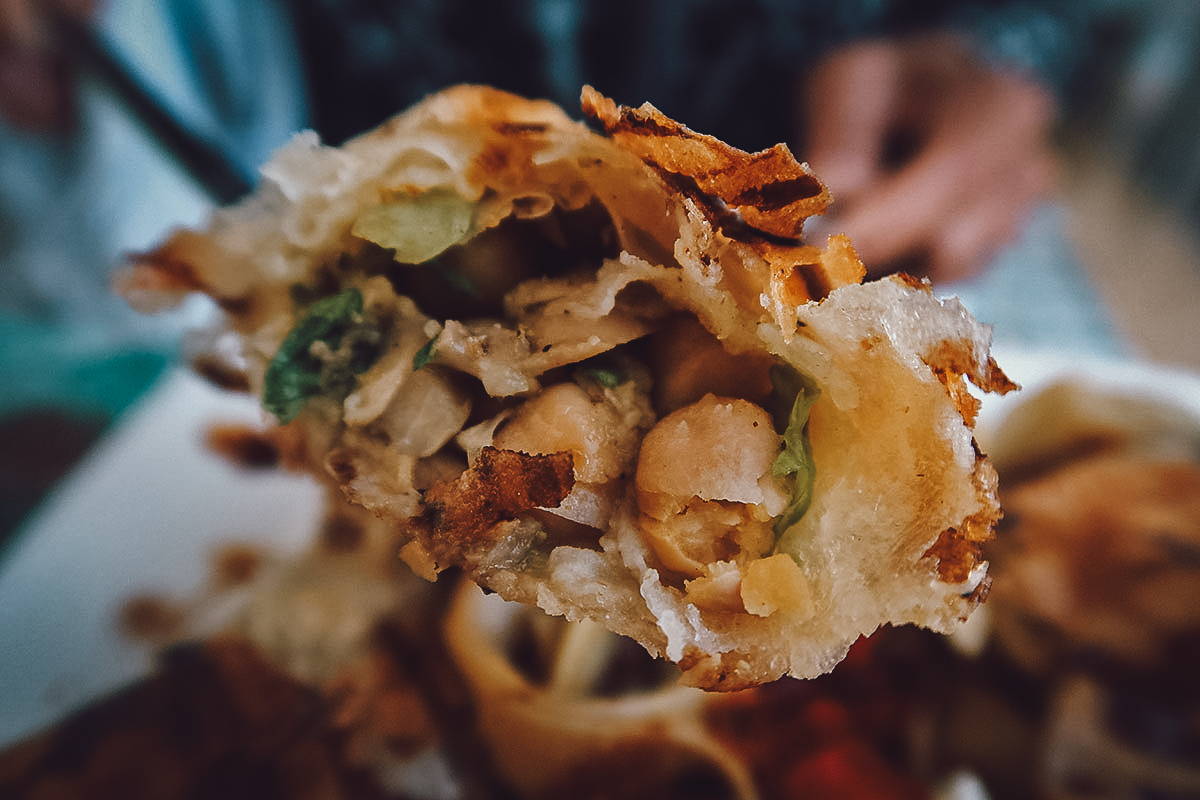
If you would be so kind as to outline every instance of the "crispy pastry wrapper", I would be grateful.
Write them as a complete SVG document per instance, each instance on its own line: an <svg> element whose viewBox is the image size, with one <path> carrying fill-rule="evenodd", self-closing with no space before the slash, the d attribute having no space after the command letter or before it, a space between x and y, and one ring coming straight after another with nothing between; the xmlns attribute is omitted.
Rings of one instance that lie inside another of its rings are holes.
<svg viewBox="0 0 1200 800"><path fill-rule="evenodd" d="M979 550L999 516L994 473L975 445L971 427L978 404L966 383L1000 393L1014 387L989 355L990 331L956 302L936 299L928 285L900 275L863 284L864 269L845 236L815 246L803 240L803 222L831 200L822 183L782 145L751 155L689 130L648 106L630 110L585 87L582 107L592 126L572 120L560 108L478 86L445 90L336 150L303 133L272 157L253 196L216 212L203 230L179 230L120 274L118 288L136 306L152 311L199 290L226 312L220 343L196 360L205 373L253 392L286 424L292 459L392 525L400 557L426 578L455 567L492 592L570 619L595 621L679 665L688 684L727 691L791 675L808 678L832 669L855 639L889 622L952 630L984 596L988 583Z"/></svg>

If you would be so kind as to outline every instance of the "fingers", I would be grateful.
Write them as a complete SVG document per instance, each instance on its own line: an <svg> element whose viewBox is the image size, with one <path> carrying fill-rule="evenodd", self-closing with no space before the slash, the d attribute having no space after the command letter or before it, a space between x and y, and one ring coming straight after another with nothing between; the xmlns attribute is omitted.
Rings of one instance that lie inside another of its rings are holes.
<svg viewBox="0 0 1200 800"><path fill-rule="evenodd" d="M1028 161L994 177L995 191L973 195L970 202L959 209L930 237L925 275L936 282L954 281L968 278L979 272L1004 247L1014 242L1020 235L1034 207L1049 194L1058 165L1052 159L1031 157Z"/></svg>
<svg viewBox="0 0 1200 800"><path fill-rule="evenodd" d="M937 280L955 280L977 272L999 248L1016 236L1031 207L1052 188L1057 170L1049 134L1056 113L1050 92L1021 76L998 72L974 58L960 37L942 36L899 42L888 48L853 49L843 62L834 57L814 85L850 98L825 97L826 106L813 110L814 148L808 151L810 163L835 194L832 216L819 227L824 231L849 234L871 275L902 269ZM888 162L885 149L899 131L908 135L911 148L900 163ZM853 85L872 75L887 81L884 90ZM845 150L860 147L858 173L843 166L856 163ZM838 184L842 181L854 191L839 196ZM873 121L865 118L870 112L881 116Z"/></svg>
<svg viewBox="0 0 1200 800"><path fill-rule="evenodd" d="M886 127L893 114L899 78L899 68L894 45L883 42L867 42L848 47L836 52L818 64L805 84L802 102L808 111L804 136L806 159L830 189L837 201L847 202L876 180L879 172Z"/></svg>
<svg viewBox="0 0 1200 800"><path fill-rule="evenodd" d="M1009 150L1009 158L986 161L976 159L970 147L935 147L899 173L876 184L858 204L831 223L834 232L848 233L872 276L902 269L938 281L958 280L977 273L996 252L1017 236L1031 208L1050 191L1057 168L1053 155L1047 150Z"/></svg>
<svg viewBox="0 0 1200 800"><path fill-rule="evenodd" d="M930 238L926 250L927 260L923 265L923 274L935 282L946 282L962 280L973 276L1003 247L1017 238L1030 208L1030 203L997 197L989 200L985 200L954 215L952 222L942 226L936 234Z"/></svg>
<svg viewBox="0 0 1200 800"><path fill-rule="evenodd" d="M957 148L962 155L958 175L939 224L928 229L925 250L929 258L926 275L935 281L958 280L979 272L998 251L1017 238L1032 208L1052 191L1057 181L1058 161L1048 136L1055 116L1053 100L1047 90L1018 76L991 72L985 78L991 88L976 95L990 99L947 125L933 148Z"/></svg>
<svg viewBox="0 0 1200 800"><path fill-rule="evenodd" d="M914 259L928 259L927 249L933 244L943 220L949 215L959 169L936 155L925 158L895 175L876 182L850 207L832 217L827 224L828 232L848 234L871 276L894 272L903 261L906 271L911 271Z"/></svg>

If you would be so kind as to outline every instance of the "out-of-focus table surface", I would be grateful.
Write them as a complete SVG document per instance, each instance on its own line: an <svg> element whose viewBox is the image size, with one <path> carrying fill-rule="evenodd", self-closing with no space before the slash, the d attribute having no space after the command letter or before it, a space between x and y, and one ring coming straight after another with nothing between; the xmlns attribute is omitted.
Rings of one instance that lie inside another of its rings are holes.
<svg viewBox="0 0 1200 800"><path fill-rule="evenodd" d="M0 747L56 719L88 699L138 677L151 663L148 650L117 633L120 606L136 592L163 592L173 595L197 590L208 577L205 570L215 547L233 541L261 542L285 551L308 543L320 518L320 492L308 478L274 471L257 471L236 467L206 449L204 435L211 423L256 423L262 415L252 399L218 390L183 371L167 373L68 473L24 525L0 569Z"/></svg>

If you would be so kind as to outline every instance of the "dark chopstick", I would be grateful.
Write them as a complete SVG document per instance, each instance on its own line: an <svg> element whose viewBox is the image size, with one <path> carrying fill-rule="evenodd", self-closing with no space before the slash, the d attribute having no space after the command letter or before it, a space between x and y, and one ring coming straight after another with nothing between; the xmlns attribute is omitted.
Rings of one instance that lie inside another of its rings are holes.
<svg viewBox="0 0 1200 800"><path fill-rule="evenodd" d="M252 178L227 153L183 124L89 26L72 20L59 18L54 21L59 44L64 55L114 94L128 114L138 122L164 151L219 204L229 204L245 196L253 187Z"/></svg>

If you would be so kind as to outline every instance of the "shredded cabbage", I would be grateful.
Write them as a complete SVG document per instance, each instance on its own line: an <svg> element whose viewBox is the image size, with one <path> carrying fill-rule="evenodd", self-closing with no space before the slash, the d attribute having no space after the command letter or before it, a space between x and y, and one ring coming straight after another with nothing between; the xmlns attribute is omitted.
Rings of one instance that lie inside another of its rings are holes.
<svg viewBox="0 0 1200 800"><path fill-rule="evenodd" d="M474 203L450 191L436 190L417 195L404 195L382 203L367 206L359 214L352 227L352 234L394 251L396 260L402 263L413 264L425 263L464 239L470 230L475 207Z"/></svg>

